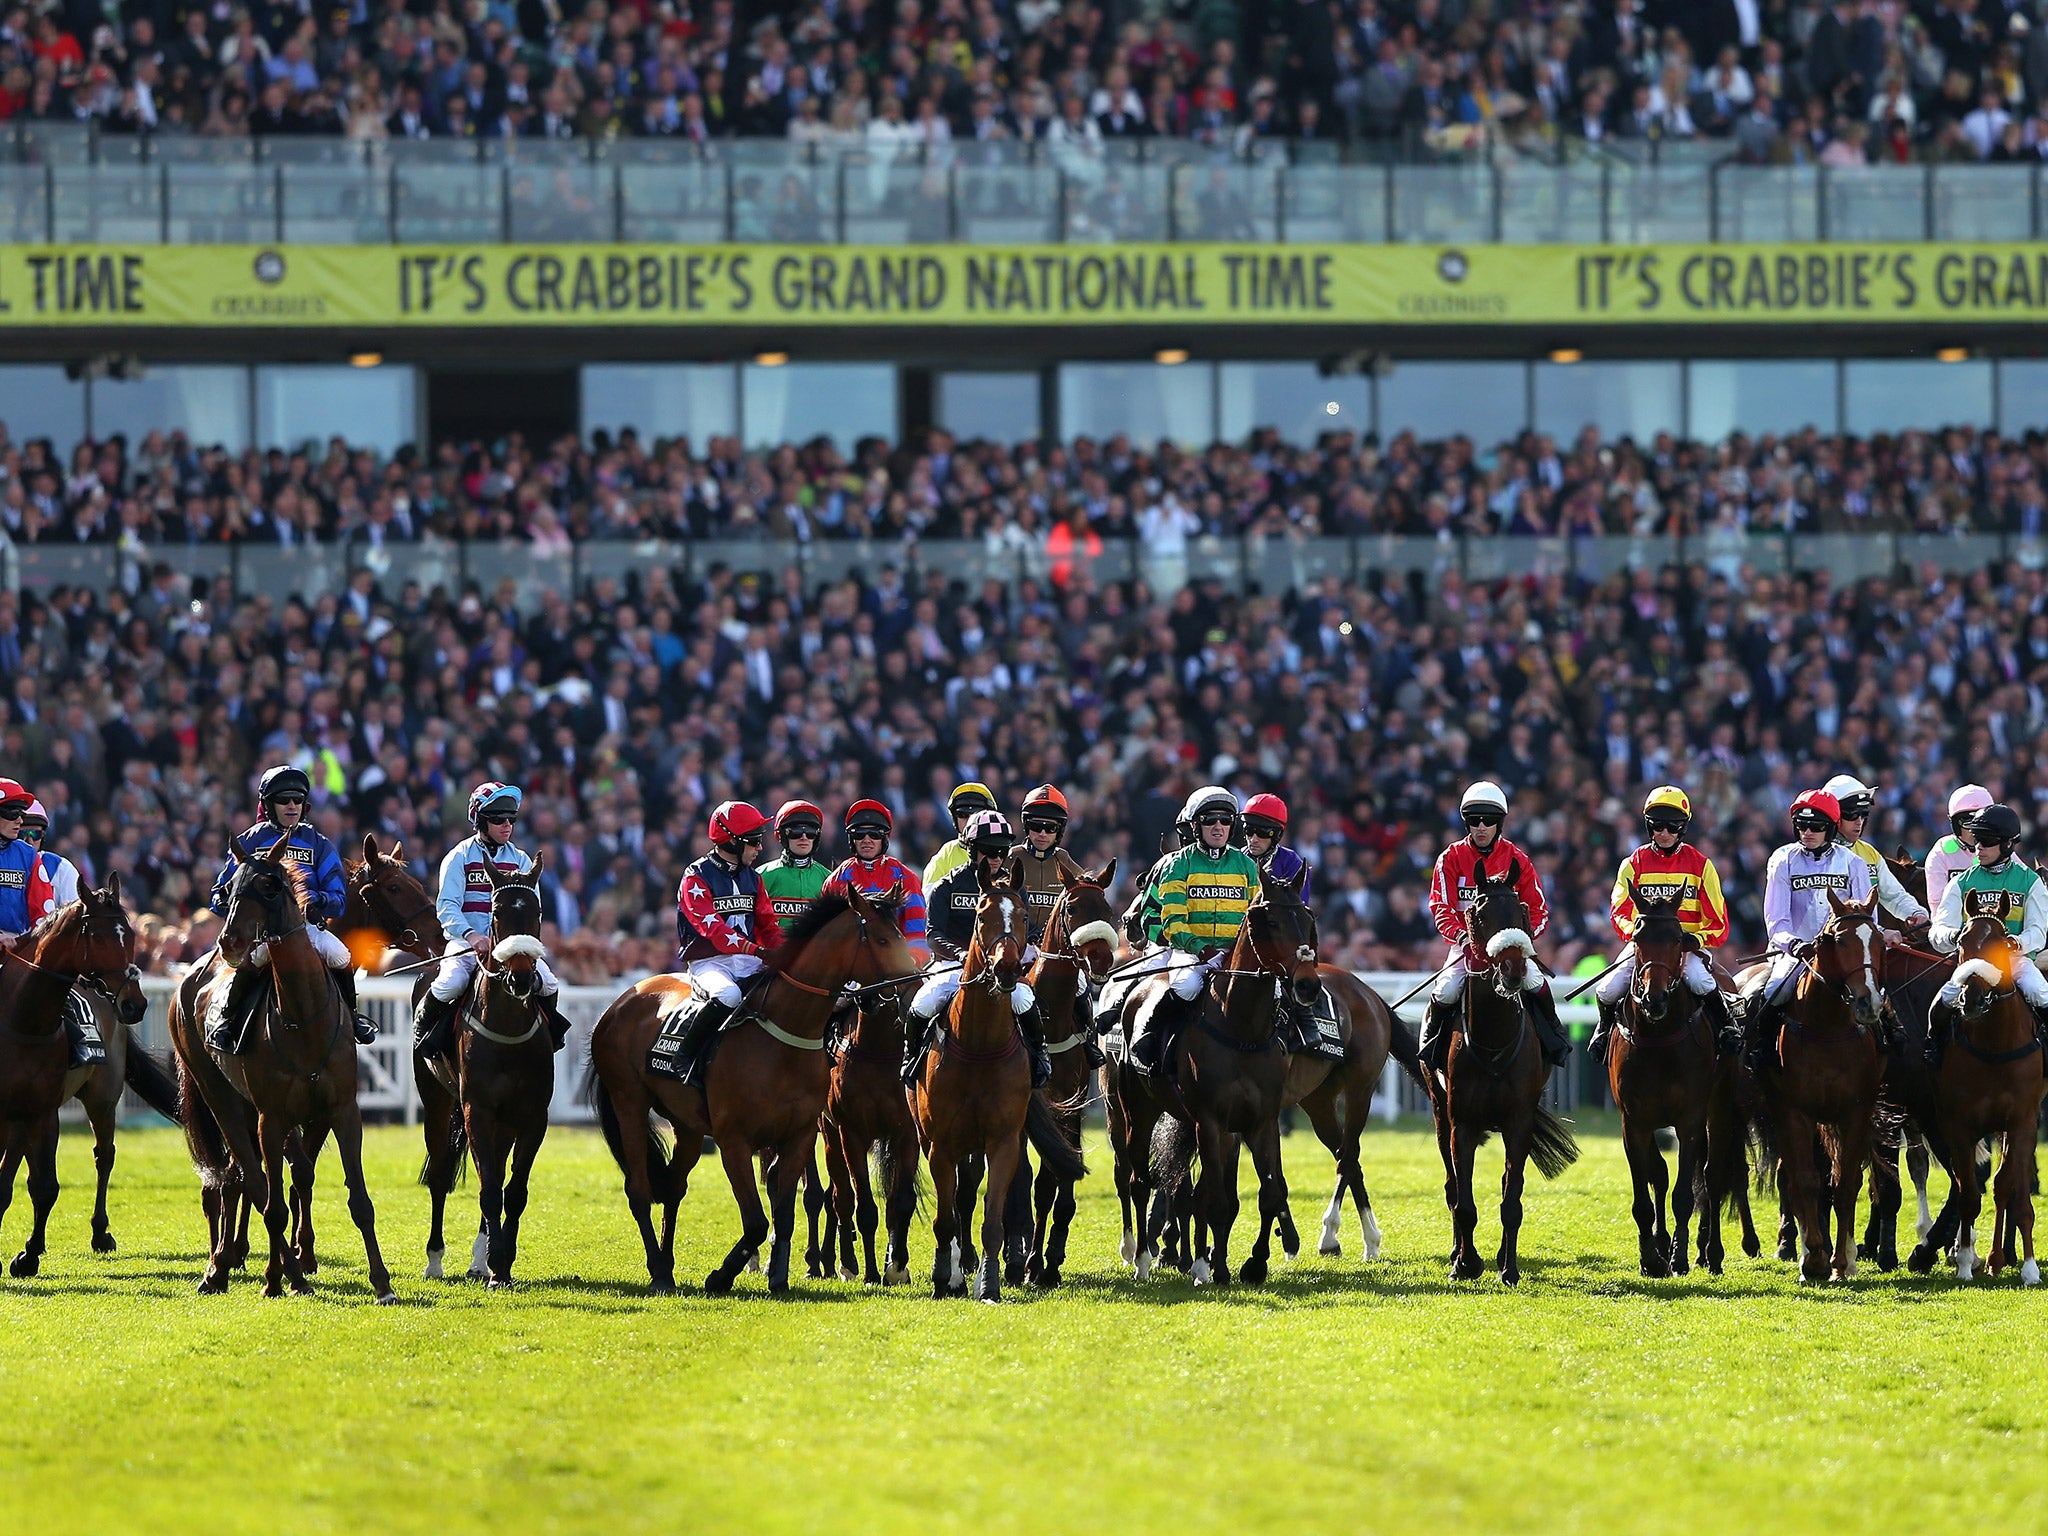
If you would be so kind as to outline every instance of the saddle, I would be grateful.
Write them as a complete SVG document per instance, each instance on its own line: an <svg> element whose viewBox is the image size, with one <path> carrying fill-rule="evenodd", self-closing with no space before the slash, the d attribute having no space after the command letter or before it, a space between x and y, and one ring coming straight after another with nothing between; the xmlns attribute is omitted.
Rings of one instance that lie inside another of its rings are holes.
<svg viewBox="0 0 2048 1536"><path fill-rule="evenodd" d="M70 1064L73 1069L104 1064L107 1059L106 1048L89 1001L75 988L66 997L62 1017L70 1049Z"/></svg>
<svg viewBox="0 0 2048 1536"><path fill-rule="evenodd" d="M1283 1043L1290 1053L1304 1054L1314 1059L1335 1063L1344 1061L1346 1047L1343 1026L1339 1019L1334 994L1325 986L1310 1005L1298 1005L1283 996L1280 1007L1286 1027L1281 1031Z"/></svg>

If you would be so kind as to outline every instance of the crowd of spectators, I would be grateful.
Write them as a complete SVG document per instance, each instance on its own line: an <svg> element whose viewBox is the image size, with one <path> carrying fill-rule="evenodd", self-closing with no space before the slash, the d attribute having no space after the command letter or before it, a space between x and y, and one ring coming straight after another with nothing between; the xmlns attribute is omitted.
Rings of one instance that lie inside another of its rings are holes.
<svg viewBox="0 0 2048 1536"><path fill-rule="evenodd" d="M12 5L0 21L0 117L95 119L109 132L432 138L778 137L895 150L1026 144L1090 148L1105 140L1170 136L1243 153L1264 139L1349 140L1453 152L1500 143L1553 147L1560 139L1719 139L1750 160L2027 159L2048 152L2048 47L2036 0L1277 0L1186 0L1173 7L1049 0L810 0L742 8L726 0L346 0L330 6L309 0L128 0L115 12L89 0Z"/></svg>
<svg viewBox="0 0 2048 1536"><path fill-rule="evenodd" d="M932 573L912 587L883 547L865 577L807 585L793 563L765 573L709 566L700 582L656 564L518 609L512 589L426 590L396 558L383 579L358 569L346 588L273 603L155 566L132 588L53 587L0 596L0 768L36 787L51 812L51 844L96 879L120 873L160 966L194 956L213 936L200 910L231 833L252 821L255 774L285 760L310 771L315 822L347 850L372 831L425 874L462 834L465 795L484 778L526 786L521 842L549 853L543 898L559 969L574 982L669 966L679 870L702 850L705 813L721 798L818 801L833 827L852 799L875 795L896 811L898 853L920 863L949 835L944 795L965 778L991 783L1012 811L1031 784L1059 783L1076 809L1070 844L1086 862L1118 857L1123 888L1151 862L1184 794L1204 781L1282 793L1293 808L1292 839L1313 863L1326 949L1345 964L1432 968L1441 955L1420 905L1431 859L1457 831L1457 794L1471 778L1493 776L1513 793L1512 836L1540 862L1557 914L1545 954L1560 970L1613 943L1603 915L1615 860L1636 840L1645 786L1677 781L1693 796L1696 838L1722 865L1739 953L1760 947L1763 869L1796 791L1846 769L1881 786L1876 838L1925 852L1956 782L1975 779L2048 826L2048 573L2015 563L1959 579L1924 573L1843 587L1824 571L1787 578L1693 566L1587 580L1536 574L1485 584L1399 573L1240 594L1204 578L1170 589L1135 579L1099 583L1084 561L1055 582L968 586ZM1564 497L1582 459L1629 470L1629 495L1587 490L1601 507L1752 497L1748 456L1707 450L1679 489L1680 456L1586 447L1560 460L1525 442L1478 466L1453 447L1388 457L1389 483L1359 496L1462 497L1461 519L1502 495ZM2002 482L2038 508L2041 448L1967 436L1896 443L1865 490L1901 518ZM1324 463L1317 451L1268 444L1154 465L1166 478L1222 476L1181 503L1195 517L1318 497L1289 467ZM1072 446L1018 479L1051 485L1083 512L1128 496L1142 456ZM1858 462L1791 438L1783 462L1835 489L1812 499L1844 516ZM937 509L956 474L919 456L898 494ZM791 448L764 464L802 481L802 456ZM1925 484L1915 501L1902 488L1907 457ZM1266 488L1241 498L1239 474Z"/></svg>
<svg viewBox="0 0 2048 1536"><path fill-rule="evenodd" d="M495 444L442 442L424 456L408 446L387 460L345 443L231 453L170 432L76 443L67 454L45 438L17 444L0 423L0 526L18 544L284 544L343 541L381 549L425 540L520 541L540 555L565 554L576 540L664 539L761 541L966 539L1000 552L1084 553L1121 539L1170 553L1200 535L1476 537L1880 532L2048 534L2048 436L1957 426L1864 438L1803 429L1696 444L1670 436L1605 442L1591 426L1567 443L1533 431L1496 445L1329 433L1313 444L1286 443L1271 428L1202 450L1135 446L1124 437L1007 445L931 431L899 446L868 438L844 456L829 438L747 453L733 437L645 439L631 429L529 448L516 433Z"/></svg>

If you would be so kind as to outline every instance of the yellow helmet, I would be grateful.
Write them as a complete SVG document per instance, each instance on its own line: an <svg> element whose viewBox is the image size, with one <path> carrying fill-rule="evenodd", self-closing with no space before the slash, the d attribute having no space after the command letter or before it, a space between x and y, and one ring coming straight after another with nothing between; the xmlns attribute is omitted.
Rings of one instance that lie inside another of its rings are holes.
<svg viewBox="0 0 2048 1536"><path fill-rule="evenodd" d="M947 803L949 813L956 817L978 810L993 810L997 808L997 802L993 793L986 785L979 782L966 782L959 785L952 791Z"/></svg>
<svg viewBox="0 0 2048 1536"><path fill-rule="evenodd" d="M1663 785L1653 789L1646 798L1642 812L1644 819L1668 822L1674 814L1682 823L1689 823L1692 813L1689 798L1682 789L1672 785ZM1668 814L1660 817L1655 814L1660 811Z"/></svg>

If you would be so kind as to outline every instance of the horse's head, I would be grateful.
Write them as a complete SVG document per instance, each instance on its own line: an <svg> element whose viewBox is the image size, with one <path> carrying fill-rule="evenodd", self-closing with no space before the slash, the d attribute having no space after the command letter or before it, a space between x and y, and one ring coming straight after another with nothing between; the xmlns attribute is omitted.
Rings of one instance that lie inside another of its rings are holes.
<svg viewBox="0 0 2048 1536"><path fill-rule="evenodd" d="M402 844L395 842L389 854L381 852L373 833L363 837L363 859L346 870L348 901L341 925L344 939L360 966L373 964L380 956L363 950L387 946L405 950L426 950L436 947L439 936L433 897L398 857Z"/></svg>
<svg viewBox="0 0 2048 1536"><path fill-rule="evenodd" d="M1679 919L1684 894L1676 888L1663 896L1640 895L1637 902L1638 919L1632 940L1636 955L1636 970L1630 993L1636 1006L1646 1018L1663 1020L1675 995L1687 950L1692 947L1692 940Z"/></svg>
<svg viewBox="0 0 2048 1536"><path fill-rule="evenodd" d="M1500 877L1482 877L1467 919L1474 946L1487 957L1495 974L1497 989L1507 994L1526 989L1529 968L1536 955L1528 911L1517 891L1522 868L1517 857L1512 859Z"/></svg>
<svg viewBox="0 0 2048 1536"><path fill-rule="evenodd" d="M1862 902L1846 901L1829 892L1831 918L1817 939L1813 964L1817 973L1846 997L1857 1024L1875 1028L1882 1002L1886 950L1877 921L1876 895Z"/></svg>
<svg viewBox="0 0 2048 1536"><path fill-rule="evenodd" d="M1895 855L1884 855L1884 862L1904 890L1925 908L1928 904L1927 872L1924 866L1912 858L1905 845L1899 845ZM1905 924L1880 911L1880 920L1887 927L1903 931Z"/></svg>
<svg viewBox="0 0 2048 1536"><path fill-rule="evenodd" d="M510 994L522 999L532 995L538 983L538 963L545 953L538 937L542 913L538 886L546 855L543 851L524 875L500 872L487 858L484 863L492 888L490 908L492 950L491 955Z"/></svg>
<svg viewBox="0 0 2048 1536"><path fill-rule="evenodd" d="M1046 951L1070 954L1083 961L1091 975L1101 976L1115 963L1116 915L1106 894L1115 877L1117 862L1114 858L1100 872L1071 874L1063 871L1061 877L1064 889L1046 922Z"/></svg>
<svg viewBox="0 0 2048 1536"><path fill-rule="evenodd" d="M2014 989L2016 963L2021 953L2018 941L2009 934L2002 919L1988 912L1971 917L1959 934L1955 979L1963 985L1958 1007L1965 1017L1976 1019L1988 1012L1995 998Z"/></svg>
<svg viewBox="0 0 2048 1536"><path fill-rule="evenodd" d="M1263 879L1258 897L1248 907L1239 946L1249 950L1250 966L1232 966L1272 975L1285 981L1294 1002L1305 1006L1321 995L1316 922L1300 894L1307 875L1306 866L1289 879Z"/></svg>
<svg viewBox="0 0 2048 1536"><path fill-rule="evenodd" d="M963 980L990 973L1005 992L1014 987L1022 974L1024 953L1028 943L1027 904L1021 876L1013 865L992 876L984 864L976 862L976 877L980 892Z"/></svg>
<svg viewBox="0 0 2048 1536"><path fill-rule="evenodd" d="M881 896L871 896L850 885L818 899L797 918L769 963L775 970L813 988L828 978L856 987L912 977L919 973L919 962L902 933L898 914L908 896L900 880Z"/></svg>
<svg viewBox="0 0 2048 1536"><path fill-rule="evenodd" d="M45 970L71 975L115 1003L125 1023L138 1023L147 1009L134 963L135 935L123 903L118 872L104 889L83 888L79 899L58 909L38 927L34 961Z"/></svg>
<svg viewBox="0 0 2048 1536"><path fill-rule="evenodd" d="M233 845L239 864L229 884L227 906L217 943L221 955L231 968L240 966L257 943L303 929L303 878L285 859L287 839L279 837L266 852L256 854L245 840L237 836Z"/></svg>

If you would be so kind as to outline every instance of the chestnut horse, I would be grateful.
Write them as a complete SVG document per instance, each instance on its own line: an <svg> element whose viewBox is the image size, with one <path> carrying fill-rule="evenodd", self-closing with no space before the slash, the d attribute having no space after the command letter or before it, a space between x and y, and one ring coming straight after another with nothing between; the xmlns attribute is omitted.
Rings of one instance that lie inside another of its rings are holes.
<svg viewBox="0 0 2048 1536"><path fill-rule="evenodd" d="M1519 1284L1518 1242L1526 1161L1533 1158L1544 1178L1555 1178L1578 1157L1578 1147L1565 1125L1539 1102L1550 1072L1522 1000L1536 962L1528 912L1516 892L1521 861L1513 858L1499 878L1483 877L1467 918L1472 942L1489 963L1468 975L1444 1073L1428 1082L1439 1149L1446 1173L1445 1198L1453 1216L1452 1280L1476 1280L1485 1268L1474 1240L1477 1218L1473 1181L1475 1152L1493 1130L1502 1133L1504 1153L1501 1209L1502 1239L1497 1261L1503 1283Z"/></svg>
<svg viewBox="0 0 2048 1536"><path fill-rule="evenodd" d="M1680 923L1681 890L1659 898L1645 893L1638 902L1635 976L1621 1010L1606 1063L1610 1088L1619 1110L1633 1188L1632 1212L1638 1229L1640 1273L1656 1279L1688 1271L1689 1226L1698 1200L1703 1260L1710 1273L1720 1274L1723 1260L1718 1207L1706 1189L1708 1109L1716 1074L1716 1043L1695 995L1681 981L1685 958L1699 943ZM1673 1232L1666 1225L1667 1168L1655 1134L1663 1126L1673 1127L1678 1143L1677 1185L1670 1198Z"/></svg>
<svg viewBox="0 0 2048 1536"><path fill-rule="evenodd" d="M671 974L642 979L610 1004L593 1030L591 1093L608 1145L625 1176L625 1194L643 1240L652 1290L674 1290L674 1221L706 1134L715 1140L742 1217L742 1233L720 1266L705 1278L706 1294L725 1294L771 1233L753 1171L756 1153L772 1153L767 1169L773 1212L773 1242L767 1277L771 1293L787 1292L796 1189L808 1165L828 1092L830 1068L824 1036L835 1005L847 990L882 990L915 977L918 965L894 918L903 893L895 890L877 901L853 890L822 896L800 916L769 960L751 1004L723 1033L700 1088L649 1073L647 1058L666 1016L689 1000L688 977ZM678 1132L672 1157L649 1120L657 1113ZM657 1238L649 1209L657 1197L664 1205L664 1229Z"/></svg>
<svg viewBox="0 0 2048 1536"><path fill-rule="evenodd" d="M48 1218L60 1191L57 1176L58 1112L70 1089L69 1046L62 1018L73 987L81 981L108 993L128 982L136 942L122 902L118 874L104 890L84 889L80 899L57 909L25 937L22 952L8 953L0 963L0 1220L11 1203L16 1175L25 1160L28 1164L27 1187L33 1210L33 1228L21 1252L10 1262L9 1273L17 1280L37 1275L45 1248Z"/></svg>
<svg viewBox="0 0 2048 1536"><path fill-rule="evenodd" d="M1980 1138L2003 1138L2003 1151L1994 1188L1994 1229L1987 1269L1996 1277L2007 1261L2010 1235L2018 1239L2021 1282L2030 1288L2040 1283L2034 1240L2034 1214L2030 1188L2033 1154L2044 1083L2042 1048L2033 1011L2016 989L2012 972L2020 951L1998 917L1986 913L1972 918L1959 936L1957 977L1964 983L1952 1040L1940 1068L1936 1096L1942 1139L1949 1148L1972 1149ZM1956 1160L1958 1239L1954 1249L1958 1278L1973 1279L1976 1262L1973 1227L1983 1201L1975 1158L1967 1155Z"/></svg>
<svg viewBox="0 0 2048 1536"><path fill-rule="evenodd" d="M376 1235L374 1207L363 1176L356 1044L340 990L309 938L304 913L307 890L302 870L285 860L285 838L259 855L237 839L238 868L233 876L214 963L196 969L181 981L170 1010L171 1033L181 1067L187 1138L205 1185L224 1195L243 1194L263 1215L271 1241L264 1294L310 1293L310 1285L286 1238L291 1202L282 1180L288 1140L298 1128L313 1146L331 1129L342 1159L351 1214L364 1240L371 1288L380 1305L396 1302ZM205 1042L205 1017L260 942L268 948L270 983L256 1009L250 1043L241 1056L212 1051ZM204 1295L226 1291L231 1264L232 1200L208 1202L214 1247L199 1288Z"/></svg>
<svg viewBox="0 0 2048 1536"><path fill-rule="evenodd" d="M1883 1003L1887 948L1877 922L1875 896L1857 904L1829 893L1830 920L1814 942L1786 1005L1776 1051L1780 1071L1766 1064L1761 1083L1764 1114L1757 1127L1775 1148L1777 1180L1801 1232L1801 1281L1851 1278L1856 1264L1854 1217L1865 1162L1871 1150L1881 1068L1879 1011ZM1818 1129L1832 1175L1832 1234L1826 1232L1813 1147Z"/></svg>
<svg viewBox="0 0 2048 1536"><path fill-rule="evenodd" d="M459 1009L455 1051L457 1093L451 1094L431 1070L417 1072L426 1154L420 1177L432 1195L426 1278L443 1278L445 1204L466 1152L477 1166L481 1220L467 1274L494 1289L510 1286L532 1165L546 1136L554 1085L554 1051L539 981L541 903L537 886L546 858L542 852L524 874L511 873L487 858L482 864L490 883L490 950Z"/></svg>

